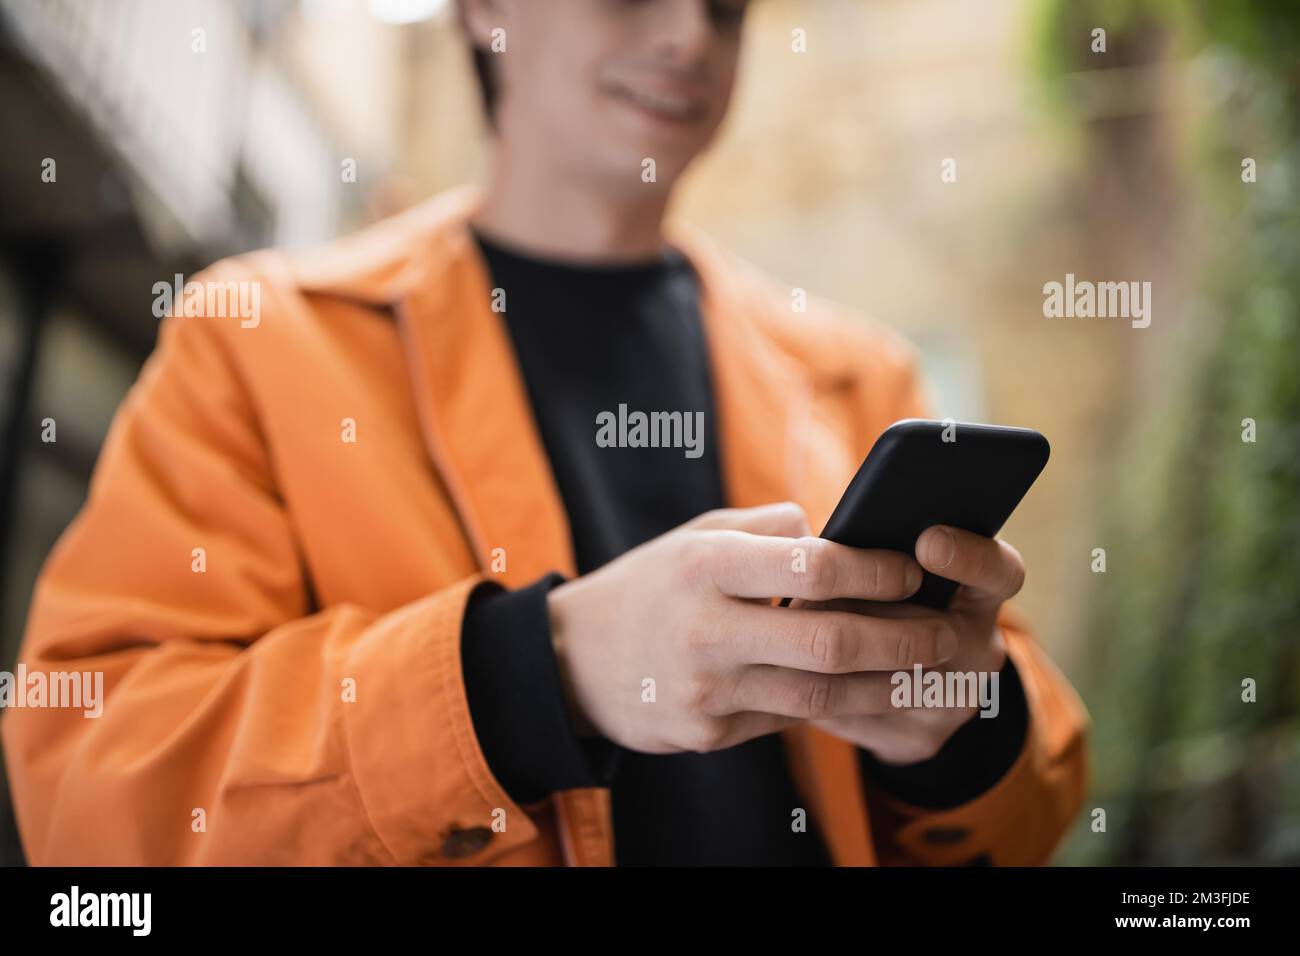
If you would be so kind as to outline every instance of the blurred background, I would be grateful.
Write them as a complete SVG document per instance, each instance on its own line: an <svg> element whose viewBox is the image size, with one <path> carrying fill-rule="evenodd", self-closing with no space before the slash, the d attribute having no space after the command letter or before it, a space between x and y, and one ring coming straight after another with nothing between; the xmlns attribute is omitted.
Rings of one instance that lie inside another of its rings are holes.
<svg viewBox="0 0 1300 956"><path fill-rule="evenodd" d="M922 348L938 415L1036 427L1053 442L1052 463L1004 534L1022 550L1031 573L1021 603L1094 716L1092 793L1057 862L1091 864L1300 863L1300 7L1291 0L753 0L737 102L721 139L680 190L678 211L790 285L847 303L904 331ZM0 649L0 669L13 670L33 581L46 554L79 506L110 418L155 340L152 285L250 247L316 243L482 175L488 145L466 53L446 0L0 0ZM1043 318L1043 285L1069 273L1084 279L1153 283L1152 323ZM6 797L0 795L0 863L23 862ZM793 29L806 30L807 53L791 51ZM44 419L57 422L57 442L42 441ZM1243 680L1256 682L1257 700L1243 703ZM946 159L956 160L956 182L940 178ZM1255 422L1256 441L1242 441L1243 419ZM355 183L339 174L354 159Z"/></svg>

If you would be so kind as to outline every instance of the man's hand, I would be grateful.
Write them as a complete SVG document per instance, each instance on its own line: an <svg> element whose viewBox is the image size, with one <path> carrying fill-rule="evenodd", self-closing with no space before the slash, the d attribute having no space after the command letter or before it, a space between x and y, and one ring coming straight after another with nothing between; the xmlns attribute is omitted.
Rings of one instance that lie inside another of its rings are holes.
<svg viewBox="0 0 1300 956"><path fill-rule="evenodd" d="M866 615L826 603L838 601L896 602L912 595L922 582L919 564L902 553L849 548L811 536L799 506L784 504L751 509L712 511L625 554L603 568L554 589L549 598L553 639L576 723L631 749L652 753L718 750L809 720L892 719L890 675L918 663L929 669L950 660L958 651L958 627L969 637L993 619L987 611L902 616ZM769 601L782 595L817 603L815 607L778 608ZM972 556L963 550L947 563L949 574L965 573Z"/></svg>
<svg viewBox="0 0 1300 956"><path fill-rule="evenodd" d="M1009 544L957 529L935 525L918 538L915 555L923 568L961 584L947 612L938 612L912 605L833 601L813 607L833 608L887 618L930 621L932 627L950 629L958 637L958 651L938 669L944 673L951 671L997 673L1007 659L1004 643L996 622L1000 605L1020 591L1026 574L1020 554ZM965 707L894 709L884 715L844 715L816 721L824 729L870 751L886 763L905 764L932 758L960 726L977 714L976 704Z"/></svg>

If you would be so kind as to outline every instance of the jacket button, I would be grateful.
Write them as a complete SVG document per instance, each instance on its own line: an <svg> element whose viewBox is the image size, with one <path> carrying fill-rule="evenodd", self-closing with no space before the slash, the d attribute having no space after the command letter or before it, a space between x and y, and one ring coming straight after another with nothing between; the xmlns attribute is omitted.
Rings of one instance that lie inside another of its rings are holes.
<svg viewBox="0 0 1300 956"><path fill-rule="evenodd" d="M442 852L445 857L456 859L469 857L483 850L491 840L493 834L490 828L482 826L477 826L463 829L454 826L445 837L442 846Z"/></svg>
<svg viewBox="0 0 1300 956"><path fill-rule="evenodd" d="M936 827L926 830L922 835L922 839L927 843L933 845L947 846L959 843L970 835L969 830L961 827Z"/></svg>

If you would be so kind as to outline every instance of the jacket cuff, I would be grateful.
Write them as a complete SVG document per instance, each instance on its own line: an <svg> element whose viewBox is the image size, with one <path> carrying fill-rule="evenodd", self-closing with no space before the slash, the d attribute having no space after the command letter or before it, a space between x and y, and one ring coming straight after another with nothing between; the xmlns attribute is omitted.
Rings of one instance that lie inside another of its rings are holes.
<svg viewBox="0 0 1300 956"><path fill-rule="evenodd" d="M617 757L617 747L602 737L578 737L568 712L551 637L548 598L550 590L565 580L560 574L551 574L526 587L507 592L494 583L483 583L470 598L462 628L461 655L464 682L475 735L492 773L515 802L525 805L543 801L559 790L608 787Z"/></svg>
<svg viewBox="0 0 1300 956"><path fill-rule="evenodd" d="M350 650L344 676L355 679L355 699L343 705L343 719L358 795L371 824L397 864L480 865L538 837L538 827L494 778L475 739L461 675L460 656L461 623L466 602L482 578L475 575L380 618Z"/></svg>
<svg viewBox="0 0 1300 956"><path fill-rule="evenodd" d="M993 787L960 807L944 810L930 810L909 804L867 783L874 843L881 864L970 865L1026 866L1044 864L1081 807L1087 787L1086 733L1089 722L1087 712L1077 695L1032 637L1012 622L1012 614L1001 620L1009 656L1021 680L1028 712L1028 730L1023 748L1012 767Z"/></svg>
<svg viewBox="0 0 1300 956"><path fill-rule="evenodd" d="M992 717L975 716L965 722L932 758L903 766L884 763L863 748L858 751L864 777L895 798L919 808L934 810L952 809L974 799L997 784L1013 766L1023 749L1028 727L1027 704L1016 667L1009 654L998 676L998 713Z"/></svg>

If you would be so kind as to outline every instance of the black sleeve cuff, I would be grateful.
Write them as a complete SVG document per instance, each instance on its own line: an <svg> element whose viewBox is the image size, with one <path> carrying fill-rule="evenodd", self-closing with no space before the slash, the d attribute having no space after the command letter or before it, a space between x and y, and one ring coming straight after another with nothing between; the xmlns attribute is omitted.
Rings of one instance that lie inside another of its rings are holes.
<svg viewBox="0 0 1300 956"><path fill-rule="evenodd" d="M491 771L515 803L528 804L545 799L557 790L610 785L618 750L611 742L599 737L581 738L575 732L566 705L551 637L547 598L549 591L565 579L553 573L524 588L509 592L492 583L476 588L466 608L461 635L462 671L475 734Z"/></svg>
<svg viewBox="0 0 1300 956"><path fill-rule="evenodd" d="M858 750L864 775L882 789L906 803L927 810L948 810L968 802L985 793L1004 777L1017 760L1023 748L1028 728L1028 709L1018 672L1008 657L999 675L999 712L995 718L973 717L960 727L934 757L917 763L902 765L887 765L865 750Z"/></svg>

